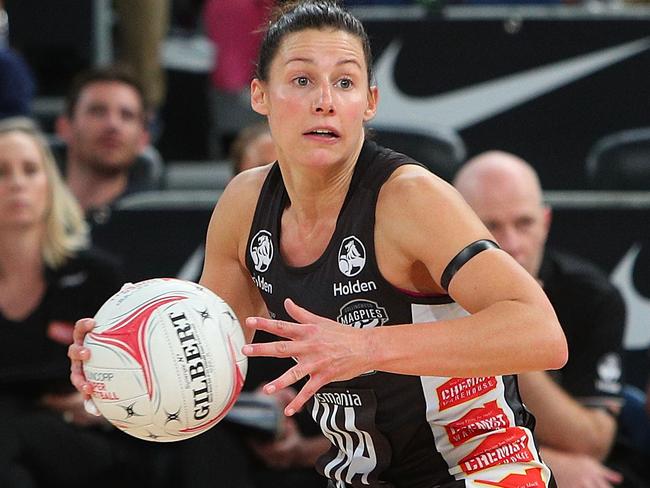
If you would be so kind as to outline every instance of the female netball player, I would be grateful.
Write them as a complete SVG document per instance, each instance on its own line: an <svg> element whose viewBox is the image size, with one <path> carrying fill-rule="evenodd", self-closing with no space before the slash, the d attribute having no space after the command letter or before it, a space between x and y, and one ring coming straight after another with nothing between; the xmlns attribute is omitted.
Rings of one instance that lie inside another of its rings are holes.
<svg viewBox="0 0 650 488"><path fill-rule="evenodd" d="M358 20L331 1L315 0L284 5L271 20L261 47L256 76L251 85L252 107L268 119L279 159L274 165L244 172L233 180L217 203L208 231L206 260L201 282L225 299L240 317L250 341L257 329L280 336L279 340L244 346L247 356L294 357L296 364L264 388L269 394L305 378L306 382L284 412L290 416L305 405L333 445L319 460L316 468L329 479L330 487L549 487L555 485L536 448L531 430L534 420L521 404L513 373L562 367L567 357L565 340L551 306L535 281L491 240L491 235L452 188L408 157L366 141L364 125L377 111L378 89L371 85L371 55L367 35ZM82 374L81 361L89 356L80 343L93 321L79 321L71 351L73 384L87 393L90 389Z"/></svg>

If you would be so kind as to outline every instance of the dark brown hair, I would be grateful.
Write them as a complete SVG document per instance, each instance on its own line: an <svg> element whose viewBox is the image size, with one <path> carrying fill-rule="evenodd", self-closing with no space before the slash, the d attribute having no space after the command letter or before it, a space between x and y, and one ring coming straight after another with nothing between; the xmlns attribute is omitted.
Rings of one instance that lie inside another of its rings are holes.
<svg viewBox="0 0 650 488"><path fill-rule="evenodd" d="M122 83L131 87L136 91L140 100L144 119L149 110L145 99L143 87L129 68L123 65L112 65L103 67L91 69L80 73L74 78L66 98L65 105L65 115L70 118L73 117L82 91L89 85L102 82L117 82Z"/></svg>
<svg viewBox="0 0 650 488"><path fill-rule="evenodd" d="M368 83L372 84L372 54L368 36L361 22L334 0L303 0L285 2L274 9L260 47L255 75L260 80L267 81L271 64L281 42L286 35L308 29L327 29L340 30L356 36L361 42L367 67Z"/></svg>

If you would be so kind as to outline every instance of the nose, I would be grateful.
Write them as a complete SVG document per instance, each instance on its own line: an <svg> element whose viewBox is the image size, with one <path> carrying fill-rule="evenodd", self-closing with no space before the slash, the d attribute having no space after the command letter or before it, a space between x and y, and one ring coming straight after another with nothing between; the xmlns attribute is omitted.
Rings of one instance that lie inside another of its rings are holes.
<svg viewBox="0 0 650 488"><path fill-rule="evenodd" d="M314 112L321 114L334 114L334 106L332 94L332 89L329 83L322 83L318 92L314 105Z"/></svg>
<svg viewBox="0 0 650 488"><path fill-rule="evenodd" d="M107 123L110 127L118 127L122 122L122 118L120 112L116 110L112 110L108 112Z"/></svg>
<svg viewBox="0 0 650 488"><path fill-rule="evenodd" d="M8 180L11 188L20 189L24 187L27 181L27 176L24 172L20 171L12 171L9 176Z"/></svg>

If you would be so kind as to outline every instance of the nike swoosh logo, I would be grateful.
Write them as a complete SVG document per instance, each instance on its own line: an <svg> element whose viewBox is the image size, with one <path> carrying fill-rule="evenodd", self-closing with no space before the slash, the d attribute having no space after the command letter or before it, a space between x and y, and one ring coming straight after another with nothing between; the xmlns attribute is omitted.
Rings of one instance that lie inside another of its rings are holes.
<svg viewBox="0 0 650 488"><path fill-rule="evenodd" d="M203 244L200 244L181 267L176 276L179 279L194 281L200 277L203 265L205 254L205 249Z"/></svg>
<svg viewBox="0 0 650 488"><path fill-rule="evenodd" d="M635 288L633 281L633 272L636 260L641 248L640 243L635 243L627 252L613 271L610 278L612 282L617 286L623 297L627 307L627 320L625 333L623 343L624 349L641 349L650 346L650 327L648 327L648 317L650 317L650 300L639 293Z"/></svg>
<svg viewBox="0 0 650 488"><path fill-rule="evenodd" d="M382 54L375 64L376 78L380 93L380 108L373 123L421 129L427 125L442 126L460 130L473 125L540 96L649 49L650 45L650 36L638 40L506 76L467 87L428 97L412 97L404 95L395 84L394 71L397 57L401 48L401 41L393 41Z"/></svg>

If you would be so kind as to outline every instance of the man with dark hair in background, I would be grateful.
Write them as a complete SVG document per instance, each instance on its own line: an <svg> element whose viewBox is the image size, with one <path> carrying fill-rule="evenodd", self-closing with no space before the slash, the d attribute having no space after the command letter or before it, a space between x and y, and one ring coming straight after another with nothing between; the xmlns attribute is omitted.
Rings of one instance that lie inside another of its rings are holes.
<svg viewBox="0 0 650 488"><path fill-rule="evenodd" d="M118 67L105 67L81 73L74 81L66 101L65 113L58 118L56 125L57 134L65 143L66 154L62 165L67 183L88 216L108 207L118 199L132 192L158 188L158 172L162 169L143 162L142 155L149 142L149 134L147 128L147 109L142 88L128 70Z"/></svg>

